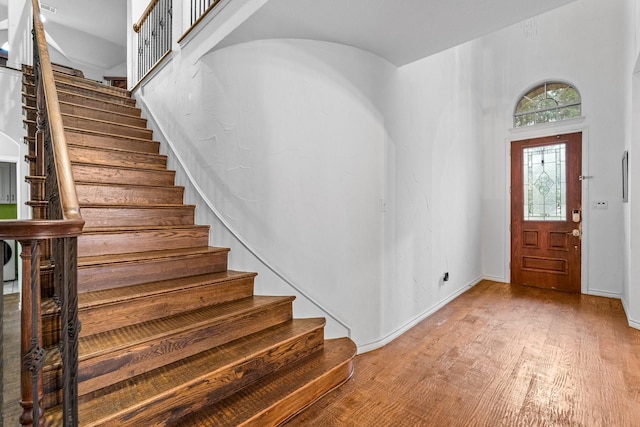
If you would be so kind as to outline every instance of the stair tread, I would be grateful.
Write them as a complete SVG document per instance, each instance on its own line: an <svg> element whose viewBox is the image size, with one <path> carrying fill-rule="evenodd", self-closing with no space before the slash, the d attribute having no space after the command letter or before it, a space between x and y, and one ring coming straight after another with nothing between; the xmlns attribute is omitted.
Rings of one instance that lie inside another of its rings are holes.
<svg viewBox="0 0 640 427"><path fill-rule="evenodd" d="M76 147L84 149L88 149L98 151L110 152L129 153L133 155L142 155L154 158L166 159L166 155L155 153L151 153L129 150L121 148L111 147L97 147L89 146L72 142L67 144L68 146L72 147ZM99 166L102 164L94 163L95 166ZM91 163L82 162L86 164L90 164ZM148 141L146 140L140 140L143 141Z"/></svg>
<svg viewBox="0 0 640 427"><path fill-rule="evenodd" d="M203 246L203 247L180 249L174 249L138 252L110 255L105 255L82 257L78 257L78 268L87 267L93 265L130 262L137 262L156 259L182 257L210 253L228 252L229 248Z"/></svg>
<svg viewBox="0 0 640 427"><path fill-rule="evenodd" d="M137 209L146 209L165 208L169 209L179 207L196 207L192 204L151 204L141 205L137 204L117 203L94 203L96 202L84 203L80 202L80 207L95 208L114 208Z"/></svg>
<svg viewBox="0 0 640 427"><path fill-rule="evenodd" d="M106 120L95 118L88 117L74 114L62 113L63 118L65 117L85 120L102 124L106 124L120 127L125 128L137 130L142 130L146 131L151 134L153 131L146 126L140 125L134 125Z"/></svg>
<svg viewBox="0 0 640 427"><path fill-rule="evenodd" d="M98 169L111 169L132 171L151 172L159 174L164 174L171 175L175 173L175 171L167 169L142 169L138 167L124 166L119 165L103 164L90 163L86 162L78 161L70 161L71 165L74 166L92 167ZM138 151L134 153L139 153Z"/></svg>
<svg viewBox="0 0 640 427"><path fill-rule="evenodd" d="M116 134L88 129L73 127L75 126L68 126L64 125L65 132L71 132L82 133L112 138L123 139L131 141L138 141L143 143L156 142L150 139Z"/></svg>
<svg viewBox="0 0 640 427"><path fill-rule="evenodd" d="M121 88L113 86L109 86L99 82L89 79L83 77L75 76L67 74L54 71L54 80L57 82L76 82L79 87L86 88L94 88L97 90L127 98L131 98L131 94L128 90Z"/></svg>
<svg viewBox="0 0 640 427"><path fill-rule="evenodd" d="M89 106L84 105L66 101L58 101L61 106L65 106L87 110L102 114L107 114L116 117L122 117L128 119L135 118L142 122L146 123L146 119L137 114L129 114L121 112L115 111L107 110L100 108ZM25 107L27 108L35 110L35 107Z"/></svg>
<svg viewBox="0 0 640 427"><path fill-rule="evenodd" d="M186 392L196 384L206 383L218 371L250 359L252 355L278 346L285 340L297 337L324 326L324 319L297 319L270 328L192 356L182 361L176 362L83 396L79 397L79 416L81 425L96 425L100 422L109 422L110 418L136 410L142 410L152 402L160 403L170 395L178 397L182 392ZM47 418L54 426L60 420L61 405L47 411Z"/></svg>
<svg viewBox="0 0 640 427"><path fill-rule="evenodd" d="M154 188L161 189L184 189L184 186L178 186L173 184L169 185L146 185L135 183L130 184L122 183L111 183L87 181L80 181L75 181L76 186L81 185L87 186L104 187L121 187L127 189L139 188L142 189L150 189Z"/></svg>
<svg viewBox="0 0 640 427"><path fill-rule="evenodd" d="M57 90L58 94L63 94L91 101L98 101L104 103L109 104L114 106L114 108L119 107L130 110L134 110L131 115L133 116L140 117L141 112L140 108L135 106L129 105L125 105L118 103L111 102L108 100L97 100L89 96L73 92L61 90ZM87 107L82 104L70 103L71 104L81 106L87 108L96 108L94 107ZM25 94L25 96L36 98L32 95ZM105 111L111 112L111 110L99 109Z"/></svg>
<svg viewBox="0 0 640 427"><path fill-rule="evenodd" d="M242 389L230 396L191 414L178 421L175 426L203 427L214 426L238 426L244 423L255 425L256 418L266 414L279 404L283 404L287 398L297 391L316 388L314 381L320 379L322 375L352 360L356 353L355 344L347 338L325 340L323 349L312 355L270 375L264 377ZM278 418L278 414L270 414L277 420L269 419L269 425L277 425L289 418L316 401L325 394L348 380L353 375L353 369L351 365L347 371L347 376L340 382L327 389L312 390L310 394L311 400L307 401L297 408L287 405L285 415Z"/></svg>
<svg viewBox="0 0 640 427"><path fill-rule="evenodd" d="M166 225L134 226L108 227L87 227L83 228L83 235L92 234L115 234L123 232L150 231L183 229L187 230L196 229L210 229L209 225L190 224L186 225L180 224L175 225Z"/></svg>
<svg viewBox="0 0 640 427"><path fill-rule="evenodd" d="M55 82L57 87L66 88L74 88L70 90L73 92L73 89L78 89L78 90L91 92L97 94L101 94L98 96L107 96L112 98L121 100L131 104L135 104L135 99L128 94L122 93L111 89L118 89L110 86L98 85L100 84L92 85L77 85L72 82L55 79L57 80Z"/></svg>
<svg viewBox="0 0 640 427"><path fill-rule="evenodd" d="M109 304L165 293L186 289L194 289L200 286L204 283L221 283L238 279L255 277L257 273L228 270L223 272L207 274L152 282L136 285L90 292L78 294L78 299L79 309L86 309L100 305Z"/></svg>
<svg viewBox="0 0 640 427"><path fill-rule="evenodd" d="M87 359L164 337L177 334L184 331L196 329L205 325L225 322L249 312L259 310L267 306L291 302L295 297L255 296L239 300L202 308L150 321L84 337L80 336L78 344L79 359L81 362Z"/></svg>

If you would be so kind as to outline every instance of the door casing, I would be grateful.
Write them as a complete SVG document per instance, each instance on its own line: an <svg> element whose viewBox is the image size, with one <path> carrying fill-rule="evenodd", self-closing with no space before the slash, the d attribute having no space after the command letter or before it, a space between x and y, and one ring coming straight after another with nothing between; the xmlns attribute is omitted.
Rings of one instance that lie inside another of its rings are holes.
<svg viewBox="0 0 640 427"><path fill-rule="evenodd" d="M504 205L505 231L503 246L504 250L504 281L509 282L511 275L510 263L511 259L511 236L510 232L511 216L511 198L510 194L511 184L511 159L510 152L512 140L533 139L562 134L582 132L582 176L590 177L589 168L589 128L585 124L585 116L574 119L522 128L512 128L507 130L507 135L504 141L505 181L505 201ZM582 217L582 231L581 250L582 254L581 269L581 293L588 293L589 287L589 275L588 268L589 252L590 208L591 204L589 198L589 178L583 180L582 189L582 202L583 206Z"/></svg>

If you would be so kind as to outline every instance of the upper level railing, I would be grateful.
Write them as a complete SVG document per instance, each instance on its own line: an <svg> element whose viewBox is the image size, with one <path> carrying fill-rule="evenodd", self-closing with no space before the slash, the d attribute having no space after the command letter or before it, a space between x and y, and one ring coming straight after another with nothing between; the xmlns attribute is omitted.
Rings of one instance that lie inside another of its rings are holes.
<svg viewBox="0 0 640 427"><path fill-rule="evenodd" d="M172 0L152 0L149 4L140 18L132 27L137 34L137 55L135 55L135 75L139 81L171 50L172 38L172 28L173 4Z"/></svg>
<svg viewBox="0 0 640 427"><path fill-rule="evenodd" d="M21 244L22 276L21 347L21 404L23 411L19 421L21 425L47 425L43 403L44 391L42 369L48 352L43 347L41 300L43 293L41 269L44 265L53 271L50 286L51 296L59 313L61 329L59 350L62 363L62 426L78 426L77 403L78 346L79 329L77 295L77 236L81 235L84 224L81 215L70 163L56 88L44 30L40 17L39 0L32 0L33 16L33 52L34 56L33 77L35 85L36 111L36 132L25 139L29 144L29 157L34 164L31 169L32 195L39 198L33 220L20 221L16 220L0 221L0 240L15 240ZM0 322L0 339L4 333ZM0 310L4 303L0 295ZM0 360L2 360L2 348L0 344ZM0 374L0 383L4 375Z"/></svg>
<svg viewBox="0 0 640 427"><path fill-rule="evenodd" d="M137 22L133 25L133 29L137 36L137 51L133 56L133 69L132 73L137 82L141 81L163 58L171 52L173 27L174 6L178 8L177 16L182 16L181 24L183 33L178 42L189 34L222 0L179 0L174 5L173 0L151 0Z"/></svg>
<svg viewBox="0 0 640 427"><path fill-rule="evenodd" d="M190 15L189 13L191 27L195 26L208 12L220 2L220 0L190 0Z"/></svg>

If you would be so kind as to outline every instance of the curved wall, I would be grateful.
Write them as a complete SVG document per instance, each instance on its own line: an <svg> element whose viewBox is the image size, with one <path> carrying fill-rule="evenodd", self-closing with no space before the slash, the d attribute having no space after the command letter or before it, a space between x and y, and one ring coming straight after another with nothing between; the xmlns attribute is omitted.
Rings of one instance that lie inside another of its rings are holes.
<svg viewBox="0 0 640 427"><path fill-rule="evenodd" d="M230 268L258 271L257 294L297 294L294 312L297 317L324 316L328 319L327 336L349 335L363 352L383 345L481 279L481 137L478 66L480 56L471 43L400 68L368 52L344 45L310 40L280 39L255 41L211 51L198 57L190 45L175 51L165 66L136 93L157 131L155 138L166 141L172 168L178 170L177 181L186 187L186 200L198 204L197 222L213 224L212 245L231 247ZM442 273L449 272L451 280L443 282Z"/></svg>
<svg viewBox="0 0 640 427"><path fill-rule="evenodd" d="M142 88L142 99L173 145L196 184L234 232L268 263L318 303L350 326L355 342L368 342L379 335L378 324L371 322L380 310L382 230L383 226L382 197L384 165L385 128L378 97L380 87L396 68L367 52L336 44L296 40L275 40L247 43L208 53L187 68L172 80L169 73L159 75ZM272 273L263 272L257 281L257 292L291 292ZM255 261L240 262L242 248L233 247L230 259L231 268L256 269ZM215 226L212 243L220 246L225 231ZM171 66L175 68L180 58L175 58Z"/></svg>

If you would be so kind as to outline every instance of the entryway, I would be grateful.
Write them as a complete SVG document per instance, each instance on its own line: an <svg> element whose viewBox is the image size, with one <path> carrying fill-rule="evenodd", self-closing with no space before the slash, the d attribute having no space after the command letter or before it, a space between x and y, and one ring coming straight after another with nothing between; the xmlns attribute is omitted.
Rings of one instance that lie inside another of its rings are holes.
<svg viewBox="0 0 640 427"><path fill-rule="evenodd" d="M581 194L582 132L566 134L511 142L511 283L581 293L581 245L582 199Z"/></svg>

